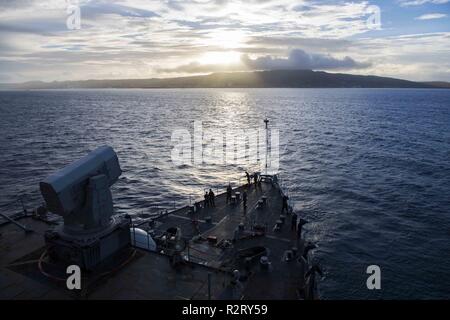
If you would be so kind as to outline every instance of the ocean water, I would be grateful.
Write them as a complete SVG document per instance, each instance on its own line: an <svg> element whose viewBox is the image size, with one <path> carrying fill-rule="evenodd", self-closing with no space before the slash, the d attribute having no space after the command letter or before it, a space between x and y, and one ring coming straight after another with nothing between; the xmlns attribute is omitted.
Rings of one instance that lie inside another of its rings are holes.
<svg viewBox="0 0 450 320"><path fill-rule="evenodd" d="M3 212L19 211L19 204L5 205L23 193L29 208L40 203L38 183L49 174L100 145L109 144L117 151L124 173L113 189L116 209L119 213L141 214L187 204L209 187L222 188L230 181L234 183L243 182L243 170L258 170L258 165L226 165L222 164L176 165L171 161L173 129L183 128L193 133L194 120L201 121L205 129L247 129L260 127L265 116L269 117L271 126L280 131L280 177L289 190L295 210L310 222L306 227L306 238L318 244L311 257L323 267L324 277L319 286L324 299L409 299L450 298L450 90L367 89L164 89L160 90L88 90L0 92L0 207ZM366 267L377 264L381 269L381 290L368 290L366 286Z"/></svg>

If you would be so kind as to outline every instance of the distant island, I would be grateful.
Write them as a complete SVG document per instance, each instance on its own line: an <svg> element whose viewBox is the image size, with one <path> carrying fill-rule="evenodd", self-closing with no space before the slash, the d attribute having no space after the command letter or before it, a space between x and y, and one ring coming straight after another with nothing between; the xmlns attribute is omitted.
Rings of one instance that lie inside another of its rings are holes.
<svg viewBox="0 0 450 320"><path fill-rule="evenodd" d="M417 82L385 77L356 75L307 70L273 70L269 71L237 72L225 72L206 75L170 78L103 80L61 81L48 82L36 81L17 84L0 84L0 89L66 89L89 88L450 88L450 82Z"/></svg>

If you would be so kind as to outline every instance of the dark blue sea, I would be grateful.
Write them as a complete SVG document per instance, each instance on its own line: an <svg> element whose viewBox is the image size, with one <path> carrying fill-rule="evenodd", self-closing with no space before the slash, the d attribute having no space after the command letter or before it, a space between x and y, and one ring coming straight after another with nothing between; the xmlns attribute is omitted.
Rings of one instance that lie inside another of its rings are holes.
<svg viewBox="0 0 450 320"><path fill-rule="evenodd" d="M11 201L21 194L26 194L26 203L30 208L41 203L37 184L49 174L103 144L109 144L117 151L124 173L113 189L116 211L122 213L141 214L187 204L207 187L222 188L230 181L235 184L242 180L244 169L257 170L256 166L213 164L193 165L175 165L171 160L173 129L182 128L192 132L195 119L202 122L204 129L245 129L259 127L266 116L270 119L270 126L280 131L280 176L290 195L296 211L310 222L306 227L306 238L319 246L312 253L312 258L322 266L324 277L319 286L324 299L411 299L450 298L450 90L370 89L164 89L159 90L85 90L0 92L0 205ZM366 267L374 264L381 267L381 290L368 290L366 286ZM2 212L18 211L21 207L17 204L1 207Z"/></svg>

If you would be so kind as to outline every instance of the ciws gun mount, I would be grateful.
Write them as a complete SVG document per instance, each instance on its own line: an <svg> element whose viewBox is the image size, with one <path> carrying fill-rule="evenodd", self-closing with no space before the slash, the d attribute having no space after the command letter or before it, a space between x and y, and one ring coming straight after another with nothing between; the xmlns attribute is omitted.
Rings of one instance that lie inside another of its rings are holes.
<svg viewBox="0 0 450 320"><path fill-rule="evenodd" d="M40 183L40 190L49 211L63 217L63 223L45 233L45 238L50 258L65 264L75 264L86 270L92 270L110 257L130 245L130 222L128 218L113 216L113 203L110 188L118 179L122 173L117 155L110 146L102 146L87 155L50 176Z"/></svg>

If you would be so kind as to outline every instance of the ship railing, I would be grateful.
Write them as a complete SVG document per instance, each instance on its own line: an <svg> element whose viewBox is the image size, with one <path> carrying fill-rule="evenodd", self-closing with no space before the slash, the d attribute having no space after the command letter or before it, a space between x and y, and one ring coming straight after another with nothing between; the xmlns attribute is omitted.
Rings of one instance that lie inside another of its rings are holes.
<svg viewBox="0 0 450 320"><path fill-rule="evenodd" d="M295 202L294 201L291 196L290 188L289 187L287 183L279 173L278 175L278 186L282 195L286 195L288 198L288 206L293 210Z"/></svg>
<svg viewBox="0 0 450 320"><path fill-rule="evenodd" d="M158 250L163 250L166 255L170 255L177 251L180 252L185 252L187 260L191 262L201 264L205 264L210 260L217 259L221 256L215 254L198 249L192 246L190 242L191 238L181 237L179 239L179 243L182 246L178 249L172 248L169 247L170 240L166 243L159 243L158 246ZM154 240L160 239L167 232L161 231L157 234L151 234L147 231L147 247L150 247L150 237ZM135 230L138 226L134 225L132 227L133 237L136 242ZM198 253L202 256L199 255L194 253ZM162 240L157 240L159 242Z"/></svg>
<svg viewBox="0 0 450 320"><path fill-rule="evenodd" d="M26 206L25 203L26 198L30 195L26 194L20 194L13 200L6 202L0 204L0 209L4 210L2 209L13 207L11 206L19 204L24 214L26 214L28 211Z"/></svg>
<svg viewBox="0 0 450 320"><path fill-rule="evenodd" d="M0 224L3 224L11 222L16 219L30 215L30 211L26 204L26 199L28 196L28 194L21 194L14 199L10 201L0 204L0 210L4 212L0 212ZM7 213L2 213L5 212Z"/></svg>
<svg viewBox="0 0 450 320"><path fill-rule="evenodd" d="M192 193L187 196L187 197L189 201L189 205L192 205L196 203L200 203L204 201L204 194L211 189L215 192L216 196L227 191L225 190L230 183L233 189L243 186L242 181L245 178L241 176L239 179L228 179L226 183L218 185L219 184L204 187L202 192Z"/></svg>
<svg viewBox="0 0 450 320"><path fill-rule="evenodd" d="M164 216L172 213L178 209L176 208L183 208L183 204L191 206L200 203L204 202L204 193L210 189L215 190L216 196L222 193L226 192L227 184L231 184L233 189L241 187L246 183L245 176L239 176L239 178L232 179L228 179L226 183L222 184L209 185L202 188L202 191L192 192L188 194L181 200L177 201L173 200L171 206L161 206L157 204L151 205L146 209L150 211L151 217L142 220L135 226L139 226L160 218ZM274 176L270 175L262 175L266 179L270 179ZM158 211L155 214L154 211Z"/></svg>
<svg viewBox="0 0 450 320"><path fill-rule="evenodd" d="M198 260L198 262L205 262L205 263L214 259L216 259L220 258L220 255L218 255L208 252L198 249L192 246L191 247L190 238L186 243L186 253L188 261L195 262L194 260ZM199 253L202 255L207 257L208 258L204 258L197 255L195 255L195 252Z"/></svg>

